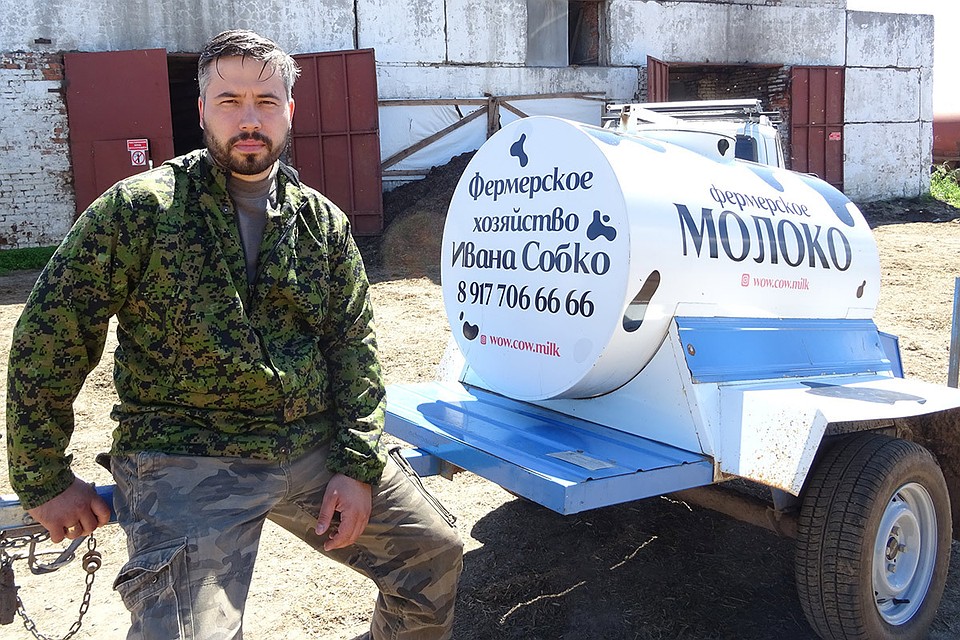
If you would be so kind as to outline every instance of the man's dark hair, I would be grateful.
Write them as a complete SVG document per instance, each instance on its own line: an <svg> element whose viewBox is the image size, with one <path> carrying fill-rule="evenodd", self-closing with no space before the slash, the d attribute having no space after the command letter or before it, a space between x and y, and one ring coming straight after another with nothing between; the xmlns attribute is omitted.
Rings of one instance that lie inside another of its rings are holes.
<svg viewBox="0 0 960 640"><path fill-rule="evenodd" d="M252 31L236 29L222 32L209 41L200 54L198 66L198 83L202 99L210 81L210 73L216 69L219 59L223 57L235 57L248 58L262 63L261 77L265 79L279 73L284 84L288 99L292 97L292 88L301 71L296 62L274 42Z"/></svg>

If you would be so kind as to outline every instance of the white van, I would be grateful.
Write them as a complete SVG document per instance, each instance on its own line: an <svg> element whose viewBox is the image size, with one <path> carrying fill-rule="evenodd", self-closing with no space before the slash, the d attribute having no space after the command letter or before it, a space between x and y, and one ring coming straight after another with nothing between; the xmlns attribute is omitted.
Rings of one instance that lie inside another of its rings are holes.
<svg viewBox="0 0 960 640"><path fill-rule="evenodd" d="M784 168L785 164L780 136L770 113L761 111L760 100L718 100L714 101L697 101L608 105L608 116L604 118L604 127L617 131L670 142L716 159L733 158Z"/></svg>

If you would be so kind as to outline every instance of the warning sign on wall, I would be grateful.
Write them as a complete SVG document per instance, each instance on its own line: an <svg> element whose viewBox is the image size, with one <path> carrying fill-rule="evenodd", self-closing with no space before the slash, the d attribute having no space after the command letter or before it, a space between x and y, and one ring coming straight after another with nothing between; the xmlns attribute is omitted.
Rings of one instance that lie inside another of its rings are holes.
<svg viewBox="0 0 960 640"><path fill-rule="evenodd" d="M131 166L147 166L148 162L149 144L148 139L127 139L127 148L130 153L131 161Z"/></svg>

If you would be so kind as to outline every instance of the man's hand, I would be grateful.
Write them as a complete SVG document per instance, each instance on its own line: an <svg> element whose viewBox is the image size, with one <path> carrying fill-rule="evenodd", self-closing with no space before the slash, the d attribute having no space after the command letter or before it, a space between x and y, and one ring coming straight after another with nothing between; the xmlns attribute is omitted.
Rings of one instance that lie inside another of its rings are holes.
<svg viewBox="0 0 960 640"><path fill-rule="evenodd" d="M368 523L372 507L371 486L341 474L337 474L330 481L325 492L315 532L320 536L329 529L335 512L340 512L340 521L338 526L324 543L324 549L328 551L349 546L356 541Z"/></svg>
<svg viewBox="0 0 960 640"><path fill-rule="evenodd" d="M50 532L50 541L57 543L66 538L72 540L92 533L99 526L110 523L110 507L96 492L93 486L76 477L72 484L63 492L45 503L27 512Z"/></svg>

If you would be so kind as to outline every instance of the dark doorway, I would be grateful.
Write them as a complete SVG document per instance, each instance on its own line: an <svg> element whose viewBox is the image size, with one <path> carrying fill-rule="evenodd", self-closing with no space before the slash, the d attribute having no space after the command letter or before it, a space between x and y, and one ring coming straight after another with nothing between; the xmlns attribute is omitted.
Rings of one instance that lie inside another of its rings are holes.
<svg viewBox="0 0 960 640"><path fill-rule="evenodd" d="M199 121L198 106L199 90L197 80L197 67L199 56L195 54L172 54L167 57L168 74L170 91L170 106L175 154L181 155L203 146L203 136Z"/></svg>
<svg viewBox="0 0 960 640"><path fill-rule="evenodd" d="M669 71L669 101L736 99L760 99L764 104L776 108L787 107L788 85L789 76L785 67L769 65L732 65L671 63Z"/></svg>
<svg viewBox="0 0 960 640"><path fill-rule="evenodd" d="M600 65L601 13L601 0L570 0L568 7L568 53L570 65L595 66Z"/></svg>

